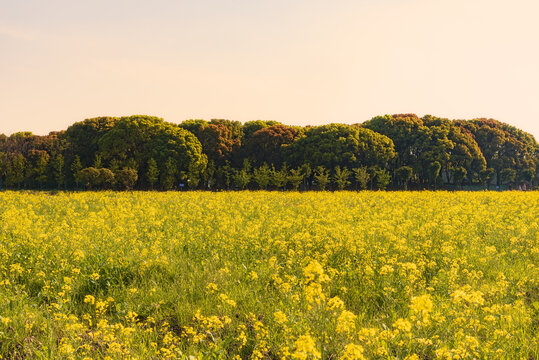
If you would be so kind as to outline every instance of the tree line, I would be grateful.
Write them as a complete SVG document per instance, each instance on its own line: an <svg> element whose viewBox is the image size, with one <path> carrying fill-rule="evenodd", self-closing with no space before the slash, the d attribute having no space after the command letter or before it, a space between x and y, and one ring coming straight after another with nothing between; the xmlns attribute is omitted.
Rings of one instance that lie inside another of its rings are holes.
<svg viewBox="0 0 539 360"><path fill-rule="evenodd" d="M255 120L244 123L224 119L188 120L176 125L157 117L140 115L125 117L97 117L74 123L65 130L41 136L26 132L20 132L7 136L0 133L0 187L10 189L131 189L150 190L195 189L218 190L249 189L310 190L341 189L420 189L461 188L467 184L488 188L495 186L535 186L538 182L539 146L532 135L507 124L492 119L450 120L429 115L420 118L414 114L376 116L365 123L348 125L336 123L318 126L290 126L274 121Z"/></svg>

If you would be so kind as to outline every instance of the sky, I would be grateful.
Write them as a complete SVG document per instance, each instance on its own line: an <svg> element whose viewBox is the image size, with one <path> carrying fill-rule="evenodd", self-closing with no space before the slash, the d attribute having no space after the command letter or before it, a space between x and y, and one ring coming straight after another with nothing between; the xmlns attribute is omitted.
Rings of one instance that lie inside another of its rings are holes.
<svg viewBox="0 0 539 360"><path fill-rule="evenodd" d="M39 134L65 129L74 122L97 116L155 115L175 124L187 119L275 120L291 125L316 125L334 122L359 123L378 115L401 113L429 114L452 119L494 118L530 132L539 140L539 2L535 0L225 0L92 0L0 0L0 133L30 131Z"/></svg>

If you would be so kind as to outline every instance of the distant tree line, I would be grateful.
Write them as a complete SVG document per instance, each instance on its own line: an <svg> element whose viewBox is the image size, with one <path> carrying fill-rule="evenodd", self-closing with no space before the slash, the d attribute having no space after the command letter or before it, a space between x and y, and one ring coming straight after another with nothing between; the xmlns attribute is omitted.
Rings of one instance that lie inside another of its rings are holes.
<svg viewBox="0 0 539 360"><path fill-rule="evenodd" d="M419 189L462 188L465 184L488 188L493 185L534 187L538 182L539 147L533 136L512 126L492 119L450 120L427 115L421 118L413 114L396 114L376 117L361 124L332 124L317 126L288 126L275 121L251 121L244 123L224 119L202 120L187 120L177 125L152 116L98 117L75 123L65 130L42 136L23 131L9 136L0 134L0 186L9 189L139 189L143 190L200 189L212 190L253 189L298 190L353 189Z"/></svg>

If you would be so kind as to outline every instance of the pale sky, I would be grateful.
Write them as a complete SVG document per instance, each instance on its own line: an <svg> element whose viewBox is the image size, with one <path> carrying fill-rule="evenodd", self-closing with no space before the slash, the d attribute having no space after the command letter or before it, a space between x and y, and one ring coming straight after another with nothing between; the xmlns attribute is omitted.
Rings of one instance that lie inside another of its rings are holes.
<svg viewBox="0 0 539 360"><path fill-rule="evenodd" d="M420 116L428 114L455 119L492 117L539 136L539 1L534 0L212 0L0 0L0 134L27 130L39 134L67 128L71 124L89 117L141 114L155 115L176 123L192 118L223 118L238 120L270 119L293 125L363 122L377 115L414 112Z"/></svg>

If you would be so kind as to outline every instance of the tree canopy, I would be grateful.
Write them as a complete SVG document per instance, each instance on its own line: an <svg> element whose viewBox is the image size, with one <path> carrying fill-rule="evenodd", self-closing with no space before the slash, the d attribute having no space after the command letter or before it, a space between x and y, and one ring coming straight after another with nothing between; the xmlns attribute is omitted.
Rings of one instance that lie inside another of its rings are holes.
<svg viewBox="0 0 539 360"><path fill-rule="evenodd" d="M97 117L74 123L65 130L42 136L20 131L9 136L0 134L0 187L17 189L163 189L301 189L436 189L441 188L458 189L471 186L488 188L493 184L501 187L534 186L538 184L539 146L533 136L510 125L491 119L453 120L427 115L420 118L414 114L379 115L361 124L348 125L335 123L317 126L288 126L272 120L255 120L244 123L223 119L192 119L175 124L154 116L138 115L123 117Z"/></svg>

